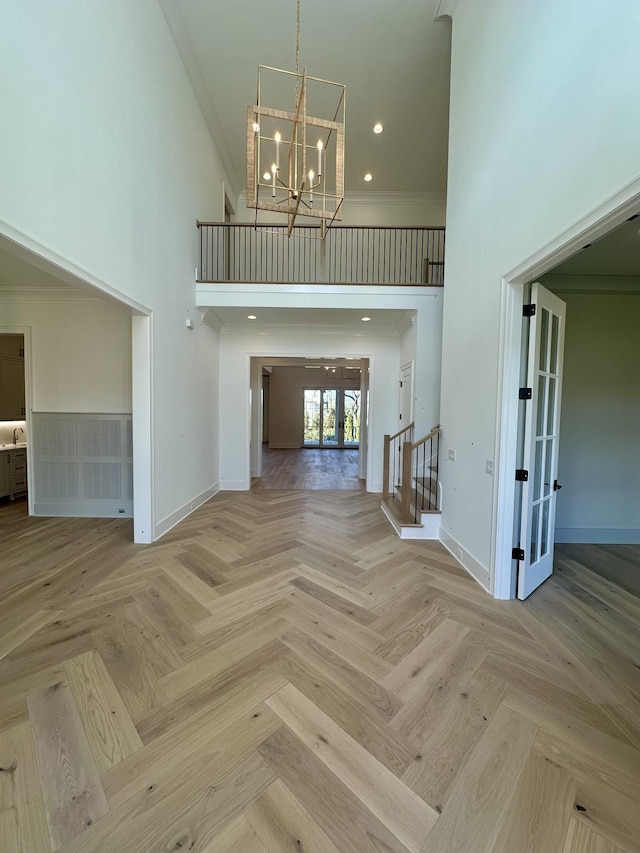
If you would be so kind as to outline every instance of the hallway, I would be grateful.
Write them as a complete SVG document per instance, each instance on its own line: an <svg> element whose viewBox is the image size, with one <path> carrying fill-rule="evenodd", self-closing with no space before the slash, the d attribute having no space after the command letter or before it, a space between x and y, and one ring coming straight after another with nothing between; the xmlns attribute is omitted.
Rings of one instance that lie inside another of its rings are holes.
<svg viewBox="0 0 640 853"><path fill-rule="evenodd" d="M356 490L365 491L365 481L358 478L359 454L358 449L322 449L308 448L279 450L263 445L263 477L253 479L252 489Z"/></svg>
<svg viewBox="0 0 640 853"><path fill-rule="evenodd" d="M512 853L516 851L633 853L640 838L640 602L623 590L569 561L525 603L493 601L437 542L400 541L379 510L379 496L346 491L262 490L218 494L153 546L132 545L130 520L17 518L4 526L0 574L0 823L4 850L116 853L190 850L202 853L445 853Z"/></svg>

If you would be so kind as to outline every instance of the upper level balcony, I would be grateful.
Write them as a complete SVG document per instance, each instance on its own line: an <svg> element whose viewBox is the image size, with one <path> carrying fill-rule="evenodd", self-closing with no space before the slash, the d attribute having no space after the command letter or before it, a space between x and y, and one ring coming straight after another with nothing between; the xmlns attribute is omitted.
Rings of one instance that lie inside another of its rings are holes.
<svg viewBox="0 0 640 853"><path fill-rule="evenodd" d="M296 225L289 239L286 225L260 225L256 228L253 224L199 222L199 250L197 282L204 283L293 284L331 284L383 286L442 286L444 278L444 255L445 229L441 227L398 227L332 226L324 240L319 239L319 225Z"/></svg>

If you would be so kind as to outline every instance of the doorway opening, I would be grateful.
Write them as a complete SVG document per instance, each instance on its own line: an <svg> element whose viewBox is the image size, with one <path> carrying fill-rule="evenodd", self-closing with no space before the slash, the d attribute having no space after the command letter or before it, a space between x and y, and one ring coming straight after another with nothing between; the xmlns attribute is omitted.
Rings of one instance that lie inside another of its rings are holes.
<svg viewBox="0 0 640 853"><path fill-rule="evenodd" d="M496 457L499 461L498 482L494 507L496 521L494 547L492 592L496 598L514 598L518 593L519 579L543 552L553 561L555 541L566 542L567 536L592 538L623 535L632 542L640 542L640 529L598 531L598 520L592 520L590 529L567 531L562 520L546 526L543 540L544 500L540 500L537 518L530 505L528 525L535 527L536 551L534 555L522 531L521 509L536 481L541 491L539 497L554 494L561 482L564 488L558 499L557 517L566 519L568 502L581 503L580 516L584 520L585 512L602 513L618 490L619 483L604 496L600 479L598 491L593 474L600 461L609 458L616 442L610 443L606 427L592 440L578 465L591 488L577 487L571 482L577 469L566 464L590 426L610 403L609 380L598 391L593 384L593 373L585 370L578 356L574 359L583 375L580 420L569 430L569 406L562 403L564 425L557 444L558 477L545 476L552 473L545 465L545 455L541 449L536 457L535 437L523 438L523 409L532 404L519 395L529 387L521 374L522 354L525 345L523 329L523 306L527 303L525 282L539 279L547 290L567 301L568 330L575 330L581 321L576 299L591 299L596 292L605 294L608 301L620 297L621 291L640 294L640 255L637 250L637 223L633 223L640 209L640 192L631 184L626 201L620 203L619 198L605 204L572 229L570 237L563 234L530 261L510 273L503 281L503 333L501 341L502 382ZM635 241L630 242L635 251L623 259L619 243L623 227L634 231ZM625 273L618 276L611 267L607 273L598 265L609 251L616 264L626 264ZM591 333L589 352L603 335L600 311ZM606 351L610 356L620 345L620 333L612 330ZM521 468L527 472L530 481L523 485L513 474ZM568 336L565 351L571 353L575 343L574 331ZM535 582L530 589L520 584L520 598L535 590ZM542 446L550 437L546 431L536 436ZM636 378L636 393L618 395L626 399L639 397ZM522 465L523 453L530 453L528 466ZM549 411L549 396L544 394L540 397ZM561 400L559 396L554 405L559 414ZM617 519L611 518L609 524L618 525ZM636 466L635 481L640 482ZM640 509L640 491L637 498Z"/></svg>
<svg viewBox="0 0 640 853"><path fill-rule="evenodd" d="M369 358L330 356L275 357L251 357L251 474L254 488L289 488L362 489L367 476L367 455Z"/></svg>

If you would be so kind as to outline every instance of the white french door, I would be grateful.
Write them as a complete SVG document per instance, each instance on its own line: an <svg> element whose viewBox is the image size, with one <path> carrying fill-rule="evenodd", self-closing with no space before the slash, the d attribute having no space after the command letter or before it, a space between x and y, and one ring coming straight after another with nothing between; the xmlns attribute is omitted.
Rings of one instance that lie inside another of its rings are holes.
<svg viewBox="0 0 640 853"><path fill-rule="evenodd" d="M326 388L304 389L303 406L303 445L307 447L340 448L358 448L360 436L360 410L361 390Z"/></svg>
<svg viewBox="0 0 640 853"><path fill-rule="evenodd" d="M538 283L533 283L531 301L535 308L535 314L531 317L527 369L527 385L531 390L531 397L526 406L524 437L524 456L523 469L527 478L523 483L520 536L520 546L524 554L518 565L517 595L521 600L527 597L553 572L554 536L557 492L560 487L557 480L560 415L565 317L565 303Z"/></svg>

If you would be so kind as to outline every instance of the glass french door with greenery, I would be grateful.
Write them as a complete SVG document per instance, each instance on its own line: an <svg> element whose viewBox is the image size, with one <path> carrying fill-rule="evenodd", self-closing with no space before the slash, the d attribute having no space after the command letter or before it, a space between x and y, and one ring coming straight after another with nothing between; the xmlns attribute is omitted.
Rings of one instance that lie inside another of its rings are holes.
<svg viewBox="0 0 640 853"><path fill-rule="evenodd" d="M360 390L327 388L304 389L303 408L303 445L309 447L358 448L360 433Z"/></svg>

